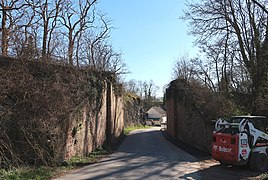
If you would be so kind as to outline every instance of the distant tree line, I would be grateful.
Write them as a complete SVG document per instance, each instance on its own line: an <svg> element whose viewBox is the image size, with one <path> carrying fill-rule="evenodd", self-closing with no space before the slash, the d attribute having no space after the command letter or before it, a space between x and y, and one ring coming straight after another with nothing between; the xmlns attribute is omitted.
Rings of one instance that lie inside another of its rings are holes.
<svg viewBox="0 0 268 180"><path fill-rule="evenodd" d="M148 81L144 81L131 79L131 80L127 81L123 83L125 94L124 92L125 102L124 111L125 121L125 125L127 126L135 124L145 123L145 113L153 106L162 106L163 104L163 99L159 97L158 98L156 93L159 89L152 80Z"/></svg>
<svg viewBox="0 0 268 180"><path fill-rule="evenodd" d="M0 0L0 7L1 18L0 37L1 41L0 46L2 55L35 60L40 59L44 61L52 60L63 61L69 65L82 66L88 66L95 69L104 70L109 70L115 73L124 73L126 70L120 52L116 52L109 41L111 26L111 21L103 14L96 10L97 4L97 0Z"/></svg>
<svg viewBox="0 0 268 180"><path fill-rule="evenodd" d="M153 106L159 106L163 104L163 100L159 97L157 97L157 94L156 94L159 89L159 88L153 81L153 80L148 81L144 81L131 79L131 80L128 81L124 83L124 87L126 92L131 93L137 96L141 99L142 106L143 111L147 111L148 110Z"/></svg>
<svg viewBox="0 0 268 180"><path fill-rule="evenodd" d="M190 82L197 81L207 86L211 91L228 94L232 97L238 94L242 94L248 104L250 113L259 114L267 113L268 96L268 21L267 0L247 0L243 1L237 0L221 0L219 1L207 0L195 2L192 1L187 3L187 9L181 18L188 21L190 25L190 34L196 37L196 44L200 49L200 56L191 59L186 55L180 57L174 67L174 77L185 79Z"/></svg>

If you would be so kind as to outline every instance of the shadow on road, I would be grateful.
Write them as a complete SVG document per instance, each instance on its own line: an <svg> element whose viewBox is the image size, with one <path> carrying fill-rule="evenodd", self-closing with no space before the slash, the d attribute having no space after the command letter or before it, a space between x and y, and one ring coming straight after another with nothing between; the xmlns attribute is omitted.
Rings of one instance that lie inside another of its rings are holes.
<svg viewBox="0 0 268 180"><path fill-rule="evenodd" d="M260 177L261 173L254 172L250 170L248 166L226 166L220 165L217 161L210 159L206 160L200 161L202 170L200 170L202 178L202 179L207 180L216 180L214 179L220 180L224 180L228 179L232 180L251 179L263 179Z"/></svg>
<svg viewBox="0 0 268 180"><path fill-rule="evenodd" d="M110 179L108 178L115 179L169 179L171 174L175 172L177 173L177 171L176 167L178 163L176 160L170 161L172 160L167 160L163 158L155 157L147 157L149 156L143 157L139 155L131 154L126 156L124 157L126 158L113 158L106 161L105 162L101 162L96 165L96 168L104 173L97 175L94 177L88 179ZM102 168L106 166L105 163L110 163L114 164L113 169L114 167L114 170L107 172L107 168ZM196 179L196 174L193 172L189 172L189 176L195 179ZM91 173L90 170L85 172L86 174ZM122 165L115 165L119 163ZM144 160L148 162L144 163ZM130 158L131 160L133 162L130 162ZM155 178L156 176L157 174L157 178Z"/></svg>
<svg viewBox="0 0 268 180"><path fill-rule="evenodd" d="M174 139L169 136L166 131L162 131L162 134L165 138L167 140L186 152L196 157L201 168L197 171L201 174L201 179L208 180L224 180L228 179L232 180L251 179L264 179L261 177L261 173L254 172L250 170L248 166L231 166L233 165L225 166L221 165L218 161L212 159L211 154L202 151L183 142ZM183 179L188 179L185 177L180 177ZM191 174L187 174L187 176L191 176ZM196 163L195 161L194 164Z"/></svg>
<svg viewBox="0 0 268 180"><path fill-rule="evenodd" d="M181 149L190 154L199 159L205 159L210 157L211 155L211 154L200 150L192 146L190 146L190 145L179 140L175 139L168 135L167 131L161 131L162 134L164 138Z"/></svg>
<svg viewBox="0 0 268 180"><path fill-rule="evenodd" d="M185 179L200 179L200 173L198 172L199 164L194 164L195 158L188 154L173 146L165 141L159 130L151 131L143 131L135 133L129 135L121 145L121 147L115 153L111 154L109 158L104 159L88 168L80 169L80 173L83 173L85 175L91 174L92 175L89 179ZM193 165L189 166L190 162Z"/></svg>
<svg viewBox="0 0 268 180"><path fill-rule="evenodd" d="M153 129L155 130L139 131L129 135L124 141L116 152L94 164L82 168L66 176L59 178L60 179L89 179L91 180L126 179L186 179L223 180L228 179L232 180L241 179L260 179L262 178L257 178L260 174L252 172L246 167L233 167L229 166L224 167L210 157L208 153L202 154L202 153L196 158L188 153L194 152L192 151L185 153L188 147L186 145L183 152L180 148L177 148L170 143L167 143L160 130ZM181 147L184 144L180 144Z"/></svg>

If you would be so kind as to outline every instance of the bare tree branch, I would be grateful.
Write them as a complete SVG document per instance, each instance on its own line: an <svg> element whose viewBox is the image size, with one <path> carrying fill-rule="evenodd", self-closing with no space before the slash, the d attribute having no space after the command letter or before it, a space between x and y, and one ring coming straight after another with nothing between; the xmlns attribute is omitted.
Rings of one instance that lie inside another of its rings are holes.
<svg viewBox="0 0 268 180"><path fill-rule="evenodd" d="M268 10L266 9L264 5L263 5L257 1L255 0L251 0L256 4L264 11L268 14Z"/></svg>

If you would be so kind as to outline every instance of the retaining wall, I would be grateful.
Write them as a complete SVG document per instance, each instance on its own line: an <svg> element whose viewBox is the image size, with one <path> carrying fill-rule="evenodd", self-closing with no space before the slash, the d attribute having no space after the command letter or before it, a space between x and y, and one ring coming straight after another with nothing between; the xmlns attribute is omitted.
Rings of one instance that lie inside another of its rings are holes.
<svg viewBox="0 0 268 180"><path fill-rule="evenodd" d="M123 134L124 123L123 98L115 94L112 83L106 83L106 87L104 88L102 98L100 102L101 104L99 108L93 107L92 109L92 105L87 104L80 108L70 116L68 123L67 133L66 144L63 156L64 156L64 160L70 159L73 156L84 156L91 152L97 148L102 146L105 144L113 147L117 144Z"/></svg>
<svg viewBox="0 0 268 180"><path fill-rule="evenodd" d="M207 152L211 152L212 134L214 126L210 119L206 119L196 110L193 102L191 102L189 98L185 98L184 96L171 86L167 90L168 95L166 100L167 114L167 131L169 135L175 139L177 139L195 147L199 149Z"/></svg>

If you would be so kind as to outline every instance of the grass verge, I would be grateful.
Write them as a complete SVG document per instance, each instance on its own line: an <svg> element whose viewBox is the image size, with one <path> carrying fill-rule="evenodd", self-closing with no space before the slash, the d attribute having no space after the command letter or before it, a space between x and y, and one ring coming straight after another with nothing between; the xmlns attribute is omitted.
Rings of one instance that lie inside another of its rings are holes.
<svg viewBox="0 0 268 180"><path fill-rule="evenodd" d="M124 128L124 134L127 135L132 131L138 129L143 129L150 128L150 126L145 126L141 124L136 124L138 125L129 126Z"/></svg>
<svg viewBox="0 0 268 180"><path fill-rule="evenodd" d="M22 167L15 169L10 170L6 170L0 169L0 179L15 180L27 179L36 180L42 180L51 179L52 177L56 177L67 173L71 170L87 165L97 162L100 159L107 156L107 155L111 153L111 151L102 148L98 148L97 150L89 154L89 156L85 157L74 157L72 158L68 161L64 162L61 166L53 167L48 167L44 166L38 167Z"/></svg>

